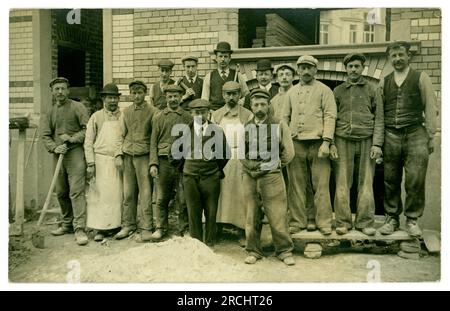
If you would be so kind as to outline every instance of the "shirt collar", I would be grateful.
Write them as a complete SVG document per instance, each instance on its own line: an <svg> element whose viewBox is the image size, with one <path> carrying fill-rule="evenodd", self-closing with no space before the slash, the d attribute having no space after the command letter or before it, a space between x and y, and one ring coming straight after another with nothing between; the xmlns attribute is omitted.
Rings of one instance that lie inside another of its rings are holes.
<svg viewBox="0 0 450 311"><path fill-rule="evenodd" d="M136 110L140 110L145 108L147 106L147 102L144 100L140 105L134 104L132 105L134 105L134 109Z"/></svg>
<svg viewBox="0 0 450 311"><path fill-rule="evenodd" d="M357 82L351 82L348 78L345 82L346 89L347 88L348 88L354 85L364 85L366 84L366 80L361 76L358 80Z"/></svg>
<svg viewBox="0 0 450 311"><path fill-rule="evenodd" d="M70 99L67 98L66 101L62 102L64 103L58 103L60 102L56 101L56 105L59 107L61 107L69 103Z"/></svg>
<svg viewBox="0 0 450 311"><path fill-rule="evenodd" d="M103 108L104 111L107 116L111 117L115 116L116 118L120 112L120 109L118 108L117 107L116 111L112 112L110 111L105 108Z"/></svg>
<svg viewBox="0 0 450 311"><path fill-rule="evenodd" d="M314 77L310 82L306 84L300 79L299 84L302 86L310 86L314 84L316 80Z"/></svg>
<svg viewBox="0 0 450 311"><path fill-rule="evenodd" d="M224 115L226 115L237 116L239 112L239 104L232 108L230 108L226 103L225 105L225 111Z"/></svg>
<svg viewBox="0 0 450 311"><path fill-rule="evenodd" d="M264 90L270 91L270 90L272 86L272 84L271 83L267 84L269 85L263 86L259 84L259 87L262 89L266 89Z"/></svg>
<svg viewBox="0 0 450 311"><path fill-rule="evenodd" d="M257 120L255 115L253 120L256 125L265 124L267 123L268 119L268 115L266 115L265 119L261 120Z"/></svg>
<svg viewBox="0 0 450 311"><path fill-rule="evenodd" d="M222 71L226 71L225 72L228 77L230 70L230 68L228 67L224 70L223 70L220 68L217 69L219 73L219 75L222 75Z"/></svg>
<svg viewBox="0 0 450 311"><path fill-rule="evenodd" d="M191 78L193 81L193 83L195 83L197 79L197 75L196 75L193 77L192 78L187 75L185 75L185 78L188 79L186 80L190 82Z"/></svg>
<svg viewBox="0 0 450 311"><path fill-rule="evenodd" d="M183 110L180 105L177 109L177 110L174 111L170 109L167 107L163 110L164 114L175 113L179 115L183 114L182 113L182 109Z"/></svg>

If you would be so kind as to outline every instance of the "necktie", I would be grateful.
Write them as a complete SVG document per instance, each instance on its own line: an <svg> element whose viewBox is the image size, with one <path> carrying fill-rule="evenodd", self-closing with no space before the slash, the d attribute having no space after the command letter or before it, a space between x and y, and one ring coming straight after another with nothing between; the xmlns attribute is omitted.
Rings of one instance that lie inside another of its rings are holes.
<svg viewBox="0 0 450 311"><path fill-rule="evenodd" d="M227 76L225 71L222 71L222 79L225 80L227 79Z"/></svg>
<svg viewBox="0 0 450 311"><path fill-rule="evenodd" d="M194 83L192 78L190 78L190 84L193 84Z"/></svg>

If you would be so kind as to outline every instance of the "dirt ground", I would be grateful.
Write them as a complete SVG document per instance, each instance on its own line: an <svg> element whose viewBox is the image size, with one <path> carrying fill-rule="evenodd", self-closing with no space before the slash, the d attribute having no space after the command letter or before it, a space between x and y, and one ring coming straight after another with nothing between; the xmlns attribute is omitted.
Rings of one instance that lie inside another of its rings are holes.
<svg viewBox="0 0 450 311"><path fill-rule="evenodd" d="M72 235L66 235L58 237L51 236L48 232L56 226L44 226L45 235L45 249L33 248L31 241L31 234L34 230L35 222L25 223L25 235L20 238L10 237L9 250L9 281L16 283L60 283L81 281L83 283L145 283L223 282L234 283L248 282L252 283L267 282L364 282L373 277L374 266L380 271L379 278L380 282L434 282L440 280L440 256L424 254L419 260L404 259L397 256L398 244L376 246L345 243L324 244L324 250L320 259L308 259L303 256L304 243L295 242L295 266L288 267L275 257L266 225L263 234L262 243L267 256L253 265L246 265L243 261L246 255L244 249L238 244L238 237L230 232L226 233L220 243L211 248L196 240L189 237L181 237L173 235L160 243L137 243L134 236L118 242L111 237L107 238L101 243L90 240L88 246L77 246Z"/></svg>

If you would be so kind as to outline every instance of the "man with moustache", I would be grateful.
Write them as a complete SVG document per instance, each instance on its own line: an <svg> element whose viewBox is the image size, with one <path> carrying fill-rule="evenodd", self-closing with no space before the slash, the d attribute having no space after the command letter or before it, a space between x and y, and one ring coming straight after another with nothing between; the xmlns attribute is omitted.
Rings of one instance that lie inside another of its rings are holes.
<svg viewBox="0 0 450 311"><path fill-rule="evenodd" d="M174 64L171 60L163 59L158 62L158 67L160 75L160 82L154 83L150 91L149 98L150 96L150 103L159 110L164 110L166 107L166 99L164 93L164 88L175 83L175 81L170 78Z"/></svg>
<svg viewBox="0 0 450 311"><path fill-rule="evenodd" d="M246 124L245 141L245 158L241 160L243 165L243 179L244 201L247 205L246 225L245 229L246 239L246 250L248 254L244 262L251 265L263 257L260 241L262 226L263 208L268 220L277 257L289 266L296 264L292 255L293 243L290 237L287 221L287 203L286 190L282 175L281 168L287 165L294 156L294 149L288 125L283 121L275 120L269 112L269 102L270 94L265 90L257 88L251 91L251 100L254 117Z"/></svg>
<svg viewBox="0 0 450 311"><path fill-rule="evenodd" d="M404 211L406 218L406 232L413 237L420 237L423 233L417 221L423 214L425 206L425 182L429 156L434 150L434 136L437 126L437 101L430 78L424 71L418 71L410 68L409 64L411 57L410 44L404 41L398 41L388 45L387 49L388 59L395 70L380 81L379 91L383 100L385 133L384 140L384 182L385 188L384 205L386 216L385 224L378 229L381 234L390 234L399 229L399 217L403 210L401 195L401 187L403 172L405 172L405 186L406 197Z"/></svg>
<svg viewBox="0 0 450 311"><path fill-rule="evenodd" d="M88 113L84 105L68 98L69 94L69 81L63 77L59 77L52 80L49 85L55 102L44 119L42 130L42 139L46 148L49 152L54 154L54 164L58 161L60 154L64 155L62 165L56 181L56 192L62 215L62 224L58 229L51 231L52 235L58 236L71 233L75 230L75 240L78 245L86 245L88 242L88 238L85 232L86 222L85 175L86 171L86 165L84 156L83 143L85 138L86 128L89 118Z"/></svg>
<svg viewBox="0 0 450 311"><path fill-rule="evenodd" d="M175 138L172 134L172 128L178 124L189 124L192 120L192 116L180 106L181 96L183 89L177 85L170 85L163 89L166 97L167 107L154 117L152 124L152 131L150 143L150 173L153 178L156 178L157 195L156 212L156 229L151 238L154 241L159 241L167 234L168 228L168 208L171 197L176 187L178 193L182 193L180 178L180 173L177 168L171 165L169 161L169 156L171 152L171 146ZM179 213L179 222L187 216ZM178 201L177 207L182 208Z"/></svg>
<svg viewBox="0 0 450 311"><path fill-rule="evenodd" d="M273 84L272 85L273 73L273 69L270 60L266 59L262 59L257 61L256 70L256 78L258 82L258 88L264 89L268 91L270 95L270 101L278 92L278 86ZM245 98L244 107L251 110L250 95L251 94L247 94Z"/></svg>
<svg viewBox="0 0 450 311"><path fill-rule="evenodd" d="M87 179L94 179L91 183L88 195L87 216L87 227L97 230L94 241L102 241L109 230L120 227L121 223L121 214L123 187L122 182L122 176L115 165L115 156L117 149L121 147L121 135L119 119L121 113L118 105L120 94L118 88L114 83L106 84L100 94L105 108L94 113L89 120L87 126L86 135L84 143L84 149L87 166Z"/></svg>
<svg viewBox="0 0 450 311"><path fill-rule="evenodd" d="M295 147L295 156L288 168L288 172L290 191L290 232L295 233L307 227L308 223L312 227L317 226L323 235L331 235L332 211L329 191L330 163L329 157L330 151L329 147L334 137L336 114L336 105L333 93L329 87L314 78L317 71L318 60L311 56L305 55L298 58L297 64L300 82L287 92L283 106L283 117L290 127ZM315 219L308 219L307 212L307 190L310 186L314 194L314 206L316 210Z"/></svg>
<svg viewBox="0 0 450 311"><path fill-rule="evenodd" d="M231 45L227 42L219 42L214 52L215 54L215 60L218 66L217 70L212 71L205 76L203 84L202 96L201 98L210 102L211 106L211 110L215 111L220 108L225 104L222 94L222 88L225 83L229 81L234 81L240 83L241 93L239 103L243 106L245 98L245 95L249 93L244 77L239 73L229 67L233 50L231 50Z"/></svg>
<svg viewBox="0 0 450 311"><path fill-rule="evenodd" d="M139 227L141 240L149 240L153 229L153 220L151 183L149 175L149 165L150 139L152 131L152 119L157 110L145 101L145 96L147 92L147 85L141 81L137 80L129 83L130 94L133 101L133 104L125 108L120 118L120 127L122 139L121 146L116 152L115 164L119 171L123 171L124 189L124 198L122 216L122 226L121 231L116 234L115 239L121 239L126 238L134 232L137 228L138 197L139 199L139 208L140 222Z"/></svg>
<svg viewBox="0 0 450 311"><path fill-rule="evenodd" d="M353 184L354 170L358 172L356 177L357 189L357 207L354 227L368 236L377 233L374 227L375 205L373 190L373 182L376 160L382 157L382 150L384 130L383 115L383 107L381 98L376 96L375 87L365 80L362 74L366 57L360 53L346 55L343 60L348 76L346 81L334 89L334 93L337 107L337 116L334 145L331 149L331 157L334 161L336 188L334 203L336 223L336 233L342 235L347 233L349 229L353 229L352 215L350 207L350 190Z"/></svg>
<svg viewBox="0 0 450 311"><path fill-rule="evenodd" d="M184 68L185 74L183 77L178 80L176 84L182 86L183 88L187 87L188 88L183 90L182 103L181 105L183 109L188 110L189 108L189 103L194 99L201 98L203 85L203 80L198 75L197 69L198 61L198 57L191 55L187 55L182 58L182 63Z"/></svg>
<svg viewBox="0 0 450 311"><path fill-rule="evenodd" d="M217 214L217 222L222 223L231 224L243 230L245 229L245 221L246 209L243 203L242 180L242 164L239 160L239 153L244 151L239 149L243 143L241 137L243 137L244 126L253 116L252 112L237 103L241 95L239 82L229 81L223 85L222 93L225 103L225 105L212 113L212 121L219 125L224 131L231 151L231 157L224 169L225 178L221 180L221 190ZM241 230L241 237L245 233Z"/></svg>

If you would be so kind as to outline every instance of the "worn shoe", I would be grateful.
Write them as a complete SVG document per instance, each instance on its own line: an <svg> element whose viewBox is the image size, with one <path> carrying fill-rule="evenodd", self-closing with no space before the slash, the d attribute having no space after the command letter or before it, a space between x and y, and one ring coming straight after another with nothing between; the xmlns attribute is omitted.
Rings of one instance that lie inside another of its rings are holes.
<svg viewBox="0 0 450 311"><path fill-rule="evenodd" d="M246 257L244 261L247 264L255 264L258 259L256 256L250 255Z"/></svg>
<svg viewBox="0 0 450 311"><path fill-rule="evenodd" d="M308 220L307 229L307 231L316 231L317 229L315 222L312 220Z"/></svg>
<svg viewBox="0 0 450 311"><path fill-rule="evenodd" d="M283 261L286 265L291 266L295 265L295 261L293 257L294 256L289 256L285 258L284 257Z"/></svg>
<svg viewBox="0 0 450 311"><path fill-rule="evenodd" d="M100 232L97 232L94 238L94 241L99 242L103 241L104 238L104 234Z"/></svg>
<svg viewBox="0 0 450 311"><path fill-rule="evenodd" d="M406 232L412 237L421 237L422 235L422 231L417 223L417 219L407 218L406 223Z"/></svg>
<svg viewBox="0 0 450 311"><path fill-rule="evenodd" d="M142 230L141 233L141 240L144 241L151 241L152 239L152 231L150 230Z"/></svg>
<svg viewBox="0 0 450 311"><path fill-rule="evenodd" d="M347 227L343 226L339 227L336 228L336 233L339 235L343 235L348 233L348 231Z"/></svg>
<svg viewBox="0 0 450 311"><path fill-rule="evenodd" d="M324 227L326 228L319 228L320 232L324 235L331 235L332 231L333 230L329 227Z"/></svg>
<svg viewBox="0 0 450 311"><path fill-rule="evenodd" d="M82 229L77 229L75 233L75 239L77 244L81 246L84 245L88 244L88 238L84 230Z"/></svg>
<svg viewBox="0 0 450 311"><path fill-rule="evenodd" d="M387 215L385 223L377 230L383 235L388 235L392 234L399 229L399 221L398 219L391 216L388 216Z"/></svg>
<svg viewBox="0 0 450 311"><path fill-rule="evenodd" d="M151 239L155 241L157 241L163 238L165 234L164 234L163 230L159 229L158 229L151 235Z"/></svg>
<svg viewBox="0 0 450 311"><path fill-rule="evenodd" d="M71 228L60 227L55 230L51 231L51 234L55 236L61 236L61 235L73 233L73 229Z"/></svg>
<svg viewBox="0 0 450 311"><path fill-rule="evenodd" d="M125 227L124 227L115 235L115 239L119 240L127 237L131 235L131 234L135 231L129 228Z"/></svg>
<svg viewBox="0 0 450 311"><path fill-rule="evenodd" d="M370 236L374 236L375 235L377 230L375 228L371 227L364 227L366 228L362 228L361 231L363 233L366 235Z"/></svg>

